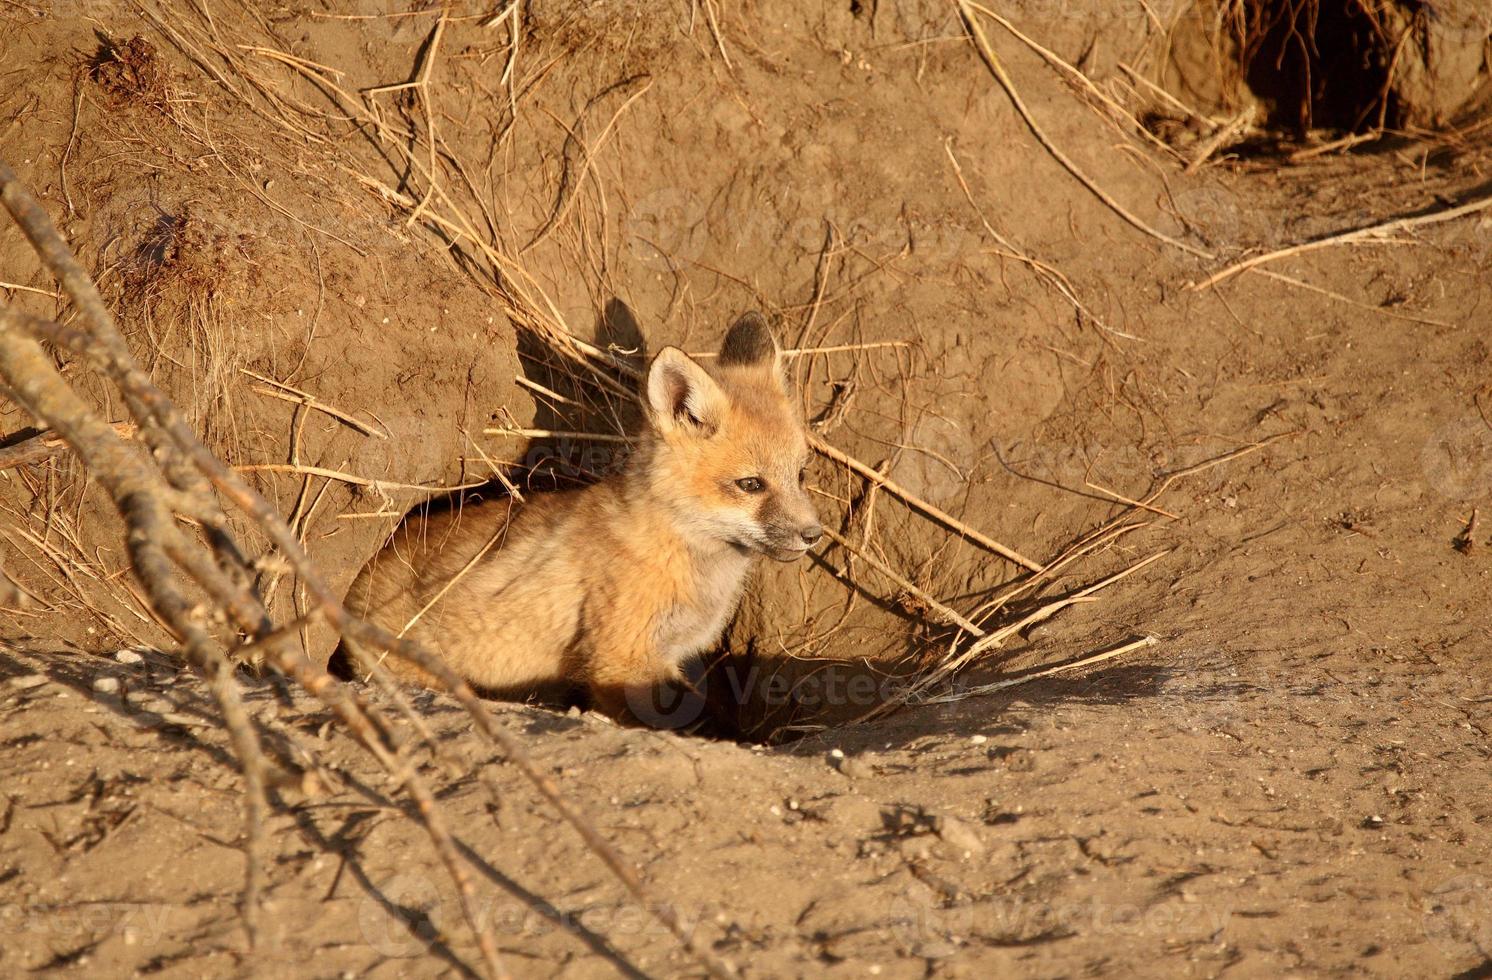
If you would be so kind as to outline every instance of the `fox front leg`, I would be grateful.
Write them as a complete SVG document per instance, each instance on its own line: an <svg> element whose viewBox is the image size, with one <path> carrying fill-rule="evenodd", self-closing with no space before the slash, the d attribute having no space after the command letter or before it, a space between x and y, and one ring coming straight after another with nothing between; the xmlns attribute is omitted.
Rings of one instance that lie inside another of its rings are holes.
<svg viewBox="0 0 1492 980"><path fill-rule="evenodd" d="M707 705L705 699L674 666L660 666L652 670L602 671L592 677L587 685L592 707L624 725L671 730L687 727L705 717Z"/></svg>

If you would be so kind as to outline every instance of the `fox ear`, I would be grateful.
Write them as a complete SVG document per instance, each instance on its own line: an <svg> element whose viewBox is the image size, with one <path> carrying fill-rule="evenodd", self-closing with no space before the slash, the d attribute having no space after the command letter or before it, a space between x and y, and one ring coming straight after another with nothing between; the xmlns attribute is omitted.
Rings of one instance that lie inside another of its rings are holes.
<svg viewBox="0 0 1492 980"><path fill-rule="evenodd" d="M663 433L687 427L708 436L717 431L723 421L726 408L726 395L713 378L696 362L680 349L670 346L659 351L650 365L646 381L646 396L650 415L656 427Z"/></svg>
<svg viewBox="0 0 1492 980"><path fill-rule="evenodd" d="M780 357L778 345L766 320L759 312L752 311L744 314L731 326L723 342L719 357L719 363L724 366L750 366L759 365L777 368Z"/></svg>

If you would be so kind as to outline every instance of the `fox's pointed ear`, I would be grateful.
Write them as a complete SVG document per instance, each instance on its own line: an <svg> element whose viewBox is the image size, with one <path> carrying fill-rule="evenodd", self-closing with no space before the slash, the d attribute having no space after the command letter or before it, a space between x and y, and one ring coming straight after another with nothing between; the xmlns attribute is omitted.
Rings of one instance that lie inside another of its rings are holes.
<svg viewBox="0 0 1492 980"><path fill-rule="evenodd" d="M758 312L752 311L744 314L733 324L727 333L720 350L719 363L723 366L760 366L778 368L780 360L780 350L766 319Z"/></svg>
<svg viewBox="0 0 1492 980"><path fill-rule="evenodd" d="M686 427L705 435L712 435L723 423L728 398L713 378L695 361L680 349L670 346L659 351L652 361L646 378L646 400L653 423L662 433Z"/></svg>

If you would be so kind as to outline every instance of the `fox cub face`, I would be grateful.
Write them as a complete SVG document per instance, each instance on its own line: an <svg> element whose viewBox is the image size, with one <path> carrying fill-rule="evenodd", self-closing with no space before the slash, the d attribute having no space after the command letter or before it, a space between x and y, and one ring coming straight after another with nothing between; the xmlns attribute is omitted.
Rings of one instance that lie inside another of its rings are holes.
<svg viewBox="0 0 1492 980"><path fill-rule="evenodd" d="M709 370L677 348L665 347L652 360L644 386L647 415L653 434L649 471L654 492L673 509L673 516L690 535L788 562L804 554L822 535L821 524L802 482L809 451L801 415L784 377L779 349L765 320L755 312L742 316L728 332L715 365Z"/></svg>

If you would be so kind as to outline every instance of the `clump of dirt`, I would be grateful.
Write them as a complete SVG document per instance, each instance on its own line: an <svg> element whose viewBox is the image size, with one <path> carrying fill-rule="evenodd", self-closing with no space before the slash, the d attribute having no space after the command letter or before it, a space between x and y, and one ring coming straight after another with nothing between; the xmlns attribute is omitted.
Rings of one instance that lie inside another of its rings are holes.
<svg viewBox="0 0 1492 980"><path fill-rule="evenodd" d="M170 70L160 57L154 43L142 36L136 35L122 43L105 38L89 67L89 76L116 106L142 106L170 113L177 89Z"/></svg>
<svg viewBox="0 0 1492 980"><path fill-rule="evenodd" d="M523 26L529 40L537 44L551 45L569 55L588 51L591 58L608 54L625 53L638 64L644 63L686 38L688 19L683 10L663 8L646 0L588 0L579 4L561 0L533 0L521 7ZM701 10L698 16L715 18L713 7L708 14Z"/></svg>
<svg viewBox="0 0 1492 980"><path fill-rule="evenodd" d="M161 214L144 234L122 271L125 288L124 297L129 306L183 310L199 302L241 296L258 288L261 266L253 256L254 238L246 233L236 233L220 228L200 214L189 204L175 214Z"/></svg>

